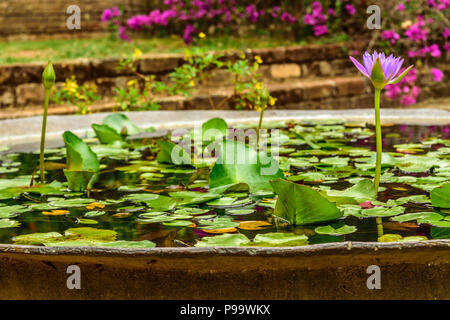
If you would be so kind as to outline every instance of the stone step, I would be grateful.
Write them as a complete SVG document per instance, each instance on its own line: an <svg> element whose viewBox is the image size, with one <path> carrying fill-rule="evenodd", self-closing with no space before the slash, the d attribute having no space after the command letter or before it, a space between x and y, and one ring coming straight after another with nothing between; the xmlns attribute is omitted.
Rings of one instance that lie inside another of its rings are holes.
<svg viewBox="0 0 450 320"><path fill-rule="evenodd" d="M341 43L337 44L315 45L284 47L246 50L245 54L250 60L259 55L263 61L259 70L262 79L266 82L281 82L293 79L304 79L354 74L354 68L347 56L349 52L363 47L362 43ZM79 84L87 82L96 84L102 96L112 96L114 87L123 87L131 79L136 78L132 73L126 70L116 70L120 59L83 59L59 62L55 62L54 66L57 77L57 86L61 86L65 79L75 75ZM43 91L41 83L41 75L46 63L30 63L28 64L16 64L0 66L0 107L15 107L39 104L43 99ZM137 71L146 75L155 75L157 80L169 83L169 74L177 67L185 63L184 54L146 54L139 61L137 65ZM211 70L207 82L200 85L207 87L220 87L231 83L230 75L225 70ZM241 55L236 50L216 52L223 55L222 61L235 61Z"/></svg>
<svg viewBox="0 0 450 320"><path fill-rule="evenodd" d="M274 109L334 109L367 108L373 108L373 95L371 86L367 80L361 76L346 76L344 77L332 77L325 79L298 80L287 83L276 83L268 84L268 88L277 101ZM196 94L189 97L181 96L163 97L157 98L163 110L209 110L213 109L234 110L234 105L232 100L233 90L230 86L222 88L204 88ZM0 119L17 118L39 115L43 113L42 104L19 108L10 108L0 109ZM112 99L105 99L91 106L91 112L113 111L119 111ZM49 114L71 114L76 112L77 108L73 106L51 105L49 109ZM400 107L398 101L383 99L382 103L383 107ZM438 86L434 90L446 90L445 84ZM431 98L434 94L424 95L422 101Z"/></svg>

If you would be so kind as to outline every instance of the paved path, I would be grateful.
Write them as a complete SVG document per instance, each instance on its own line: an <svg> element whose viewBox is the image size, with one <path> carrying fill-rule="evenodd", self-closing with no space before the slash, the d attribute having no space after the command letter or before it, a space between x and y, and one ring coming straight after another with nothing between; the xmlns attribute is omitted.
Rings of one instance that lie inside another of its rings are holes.
<svg viewBox="0 0 450 320"><path fill-rule="evenodd" d="M208 119L215 117L222 117L230 124L250 122L256 122L259 118L259 113L252 111L230 111L198 110L190 110L186 111L163 111L129 112L125 113L129 118L141 127L153 126L157 130L196 126ZM319 119L344 119L348 121L364 121L372 123L374 118L374 111L370 109L353 109L349 110L267 110L264 119L269 120ZM27 118L4 120L0 120L0 146L7 146L21 144L36 144L37 150L41 129L42 117L31 117ZM110 113L97 113L83 116L75 115L49 116L48 120L47 135L48 146L61 144L61 135L66 129L82 136L87 130L91 130L91 123L102 123L103 119ZM428 124L441 125L450 124L450 111L435 109L426 108L422 109L381 109L382 123L391 123L424 125Z"/></svg>

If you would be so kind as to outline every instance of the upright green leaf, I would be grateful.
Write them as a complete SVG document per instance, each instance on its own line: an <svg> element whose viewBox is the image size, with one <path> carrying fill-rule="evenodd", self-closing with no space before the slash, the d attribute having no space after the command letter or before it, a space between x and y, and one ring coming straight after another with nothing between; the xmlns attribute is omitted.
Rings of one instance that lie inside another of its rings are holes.
<svg viewBox="0 0 450 320"><path fill-rule="evenodd" d="M318 192L311 188L303 185L296 184L287 180L277 179L270 182L278 196L274 212L274 215L282 218L288 221L292 224L301 225L311 224L333 220L340 218L343 214L341 212L336 206L336 204L331 202Z"/></svg>
<svg viewBox="0 0 450 320"><path fill-rule="evenodd" d="M446 183L446 184L432 190L430 194L431 198L432 205L435 207L444 208L450 208L450 183Z"/></svg>
<svg viewBox="0 0 450 320"><path fill-rule="evenodd" d="M127 135L132 135L137 134L143 131L126 116L123 114L117 113L113 113L105 118L103 122L104 125L107 125L116 131L117 133Z"/></svg>
<svg viewBox="0 0 450 320"><path fill-rule="evenodd" d="M112 143L116 141L122 141L123 137L115 130L109 126L107 125L92 124L92 127L97 137L102 144L108 144Z"/></svg>
<svg viewBox="0 0 450 320"><path fill-rule="evenodd" d="M221 145L221 149L220 154L215 164L210 173L209 180L211 190L215 192L221 192L221 190L229 188L232 185L238 183L245 183L249 185L251 192L262 190L273 190L269 180L277 178L284 178L284 174L278 165L278 162L273 158L261 152L259 153L242 143L234 141L226 140Z"/></svg>
<svg viewBox="0 0 450 320"><path fill-rule="evenodd" d="M67 153L67 170L72 171L91 171L95 172L99 170L100 164L97 156L88 145L84 142L77 136L70 131L66 131L63 135L63 139L66 147Z"/></svg>
<svg viewBox="0 0 450 320"><path fill-rule="evenodd" d="M228 135L228 126L226 122L221 118L212 118L202 124L202 137L203 141L208 141L221 140Z"/></svg>
<svg viewBox="0 0 450 320"><path fill-rule="evenodd" d="M157 156L157 161L161 163L165 163L181 165L191 165L191 160L190 155L184 149L170 141L159 140L157 143L160 148L160 150Z"/></svg>

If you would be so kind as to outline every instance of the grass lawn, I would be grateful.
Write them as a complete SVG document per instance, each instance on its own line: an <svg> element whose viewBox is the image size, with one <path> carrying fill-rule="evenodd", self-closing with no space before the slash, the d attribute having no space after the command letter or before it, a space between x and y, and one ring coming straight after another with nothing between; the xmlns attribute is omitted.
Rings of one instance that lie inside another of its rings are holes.
<svg viewBox="0 0 450 320"><path fill-rule="evenodd" d="M175 53L184 51L186 46L180 37L172 37L160 38L136 39L131 43L118 40L117 41L111 40L107 37L90 39L71 39L31 41L22 41L0 42L0 64L23 63L41 61L56 61L69 59L88 58L123 57L123 55L132 53L135 48L139 48L143 53L153 52L157 53L168 52ZM292 45L300 45L308 43L307 41L294 41L277 37L255 36L257 37L222 37L206 38L199 42L198 45L212 50L237 49L258 48ZM338 34L331 37L318 39L313 43L321 43L340 42L349 40L348 36L344 34Z"/></svg>

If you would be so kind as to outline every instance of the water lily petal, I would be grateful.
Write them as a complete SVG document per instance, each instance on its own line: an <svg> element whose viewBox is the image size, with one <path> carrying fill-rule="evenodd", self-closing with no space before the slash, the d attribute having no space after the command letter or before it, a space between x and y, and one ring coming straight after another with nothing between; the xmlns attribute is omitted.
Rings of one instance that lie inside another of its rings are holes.
<svg viewBox="0 0 450 320"><path fill-rule="evenodd" d="M354 58L351 56L349 56L350 59L358 69L363 75L369 78L371 76L368 73L368 72L365 67Z"/></svg>
<svg viewBox="0 0 450 320"><path fill-rule="evenodd" d="M370 54L366 51L363 56L363 61L365 68L366 69L368 74L371 72L373 66L374 60Z"/></svg>

